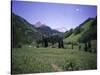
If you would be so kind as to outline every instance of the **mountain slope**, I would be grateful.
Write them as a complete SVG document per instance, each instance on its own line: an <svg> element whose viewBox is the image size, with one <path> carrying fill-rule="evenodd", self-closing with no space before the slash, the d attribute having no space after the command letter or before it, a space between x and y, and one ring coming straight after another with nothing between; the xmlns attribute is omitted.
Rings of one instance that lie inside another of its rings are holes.
<svg viewBox="0 0 100 75"><path fill-rule="evenodd" d="M96 32L96 24L95 24L95 29L91 27L93 27L92 25L93 25L94 22L96 22L96 18L94 19L92 18L87 19L85 22L82 23L81 25L80 25L73 30L72 33L68 37L65 37L65 39L64 39L65 42L84 42L85 40L87 41L86 38L88 38L89 41L90 37L93 37L93 35L92 34L96 34L97 32ZM65 36L67 35L68 32L66 32ZM92 36L90 36L90 33ZM92 30L90 30L92 28ZM92 31L94 31L94 33ZM89 36L90 36L90 37ZM95 38L96 39L96 38Z"/></svg>
<svg viewBox="0 0 100 75"><path fill-rule="evenodd" d="M44 35L48 36L52 36L54 34L60 34L62 33L58 31L53 29L48 26L44 24L43 25L40 21L35 24L34 25L37 29L37 30L43 34Z"/></svg>
<svg viewBox="0 0 100 75"><path fill-rule="evenodd" d="M32 42L37 39L39 39L41 35L39 31L32 25L27 22L26 20L21 17L16 15L15 15L13 12L11 16L12 18L12 26L11 24L12 32L12 47L18 47L18 45L22 44L20 45L24 44L28 44ZM38 35L37 36L37 34L38 34Z"/></svg>
<svg viewBox="0 0 100 75"><path fill-rule="evenodd" d="M45 25L42 26L37 28L41 33L46 35L49 36L53 35L54 34L60 34L60 32L56 30L51 29L51 28Z"/></svg>

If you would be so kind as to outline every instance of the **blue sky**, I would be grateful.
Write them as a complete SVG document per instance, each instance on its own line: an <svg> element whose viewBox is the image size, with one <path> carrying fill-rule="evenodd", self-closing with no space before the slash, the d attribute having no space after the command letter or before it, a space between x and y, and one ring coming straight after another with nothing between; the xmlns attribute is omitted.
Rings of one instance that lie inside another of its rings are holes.
<svg viewBox="0 0 100 75"><path fill-rule="evenodd" d="M54 29L56 29L63 32L64 31L68 30L72 28L74 28L83 22L90 17L94 17L93 18L97 15L97 8L96 6L84 5L67 4L49 3L39 2L38 2L18 1L12 1L12 12L22 17L28 21L29 23L34 24L35 24L35 23L40 21L41 23L45 24L50 27Z"/></svg>

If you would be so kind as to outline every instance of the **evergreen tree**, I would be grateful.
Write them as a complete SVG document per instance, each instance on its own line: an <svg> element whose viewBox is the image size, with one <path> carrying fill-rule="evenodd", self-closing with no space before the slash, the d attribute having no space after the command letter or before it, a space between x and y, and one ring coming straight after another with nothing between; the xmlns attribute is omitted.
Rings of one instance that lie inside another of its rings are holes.
<svg viewBox="0 0 100 75"><path fill-rule="evenodd" d="M73 42L72 45L72 50L74 47L73 46Z"/></svg>
<svg viewBox="0 0 100 75"><path fill-rule="evenodd" d="M87 43L85 43L85 45L84 50L87 51L88 50Z"/></svg>
<svg viewBox="0 0 100 75"><path fill-rule="evenodd" d="M64 48L63 39L61 42L61 48Z"/></svg>
<svg viewBox="0 0 100 75"><path fill-rule="evenodd" d="M61 48L61 43L62 42L58 41L58 48Z"/></svg>
<svg viewBox="0 0 100 75"><path fill-rule="evenodd" d="M88 44L88 48L89 52L92 52L91 43L91 41L89 41Z"/></svg>
<svg viewBox="0 0 100 75"><path fill-rule="evenodd" d="M81 45L79 45L79 50L81 50Z"/></svg>

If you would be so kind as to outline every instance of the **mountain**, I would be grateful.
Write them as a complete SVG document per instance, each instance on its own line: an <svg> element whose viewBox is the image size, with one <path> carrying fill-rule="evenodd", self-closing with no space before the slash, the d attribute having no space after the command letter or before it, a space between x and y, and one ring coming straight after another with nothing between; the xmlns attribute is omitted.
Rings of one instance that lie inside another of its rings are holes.
<svg viewBox="0 0 100 75"><path fill-rule="evenodd" d="M48 26L44 24L40 23L42 22L37 22L34 26L36 27L38 31L42 33L43 35L50 36L54 34L59 34L57 35L61 34L62 34L62 33L56 30L52 29Z"/></svg>
<svg viewBox="0 0 100 75"><path fill-rule="evenodd" d="M13 13L11 15L11 22L12 36L12 47L18 47L19 45L28 44L32 43L34 40L39 39L40 39L41 35L41 33L32 25L26 21L26 20L19 16ZM38 34L38 35L37 36L37 34Z"/></svg>
<svg viewBox="0 0 100 75"><path fill-rule="evenodd" d="M56 28L56 30L60 31L58 32L63 32L63 33L67 31L68 30L67 27L59 27L61 28Z"/></svg>
<svg viewBox="0 0 100 75"><path fill-rule="evenodd" d="M63 40L66 42L86 42L90 40L97 40L97 17L95 18L89 18L81 24L74 29L70 29L70 30L65 32L64 35L65 39Z"/></svg>
<svg viewBox="0 0 100 75"><path fill-rule="evenodd" d="M43 26L45 24L43 24L39 21L37 22L33 25L37 28Z"/></svg>
<svg viewBox="0 0 100 75"><path fill-rule="evenodd" d="M36 25L33 25L28 22L23 18L13 13L11 15L11 23L12 37L11 35L12 39L12 47L17 47L21 45L28 44L30 44L35 41L38 40L42 39L42 36L49 36L47 37L54 35L54 34L58 35L62 34L62 33L56 30L54 30L47 26L43 24L40 23L42 22L37 22Z"/></svg>

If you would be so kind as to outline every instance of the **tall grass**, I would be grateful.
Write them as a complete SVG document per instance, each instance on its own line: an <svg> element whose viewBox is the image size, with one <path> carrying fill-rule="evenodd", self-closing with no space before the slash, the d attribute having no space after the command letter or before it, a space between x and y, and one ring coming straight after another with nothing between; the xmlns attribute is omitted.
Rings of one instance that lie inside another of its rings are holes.
<svg viewBox="0 0 100 75"><path fill-rule="evenodd" d="M56 71L52 66L51 64L53 64L59 67L65 71L80 70L85 70L96 69L97 67L97 58L96 54L82 51L80 51L77 49L66 49L50 48L14 48L12 51L12 73L14 74L29 73L33 73L48 72L54 72Z"/></svg>

